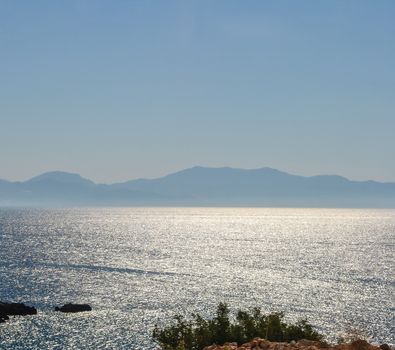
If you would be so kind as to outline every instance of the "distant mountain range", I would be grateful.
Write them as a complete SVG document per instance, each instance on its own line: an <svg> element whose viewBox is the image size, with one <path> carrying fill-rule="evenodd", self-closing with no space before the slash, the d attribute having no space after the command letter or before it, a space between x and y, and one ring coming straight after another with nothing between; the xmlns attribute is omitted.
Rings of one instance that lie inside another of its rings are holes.
<svg viewBox="0 0 395 350"><path fill-rule="evenodd" d="M308 177L294 175L270 168L251 169L194 167L154 179L140 179L114 184L97 184L76 174L56 171L45 173L23 182L13 182L0 180L0 206L152 206L232 206L311 207L388 207L395 208L395 183L384 183L373 181L352 181L340 176L332 175L324 175Z"/></svg>

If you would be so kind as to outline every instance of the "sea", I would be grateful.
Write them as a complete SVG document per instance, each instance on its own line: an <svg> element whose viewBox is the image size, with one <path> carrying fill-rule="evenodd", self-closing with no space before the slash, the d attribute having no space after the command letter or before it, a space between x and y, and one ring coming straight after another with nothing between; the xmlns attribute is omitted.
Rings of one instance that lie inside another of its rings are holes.
<svg viewBox="0 0 395 350"><path fill-rule="evenodd" d="M394 265L395 209L225 208L151 208L0 209L0 302L23 302L38 309L38 315L11 318L8 322L0 324L0 349L159 349L152 339L152 327L170 325L175 314L187 315L198 313L205 317L212 317L219 302L226 302L232 311L260 307L265 312L283 311L287 321L294 322L304 317L332 343L348 334L359 334L373 342L394 344L394 290L395 284ZM56 313L53 308L69 302L91 304L93 311L71 314Z"/></svg>

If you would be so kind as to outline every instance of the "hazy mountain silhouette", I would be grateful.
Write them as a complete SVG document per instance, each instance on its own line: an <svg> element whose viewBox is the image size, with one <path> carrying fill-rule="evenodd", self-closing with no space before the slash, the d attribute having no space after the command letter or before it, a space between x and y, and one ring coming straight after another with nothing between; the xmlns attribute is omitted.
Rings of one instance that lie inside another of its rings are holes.
<svg viewBox="0 0 395 350"><path fill-rule="evenodd" d="M113 205L207 205L274 206L339 207L395 207L395 183L383 183L372 181L351 181L343 177L334 175L324 175L308 177L293 175L271 168L251 169L193 167L156 179L141 179L108 185L97 184L78 175L59 171L42 174L24 182L13 182L0 180L0 205L37 205L44 206L57 205L62 206L69 205L73 206L88 205L94 206Z"/></svg>
<svg viewBox="0 0 395 350"><path fill-rule="evenodd" d="M162 200L162 196L136 190L134 191L126 188L122 189L114 188L110 185L104 185L96 184L92 181L84 178L79 175L65 172L56 171L42 174L24 182L10 182L0 180L0 205L45 206L55 206L108 205L121 205L142 204L148 201Z"/></svg>
<svg viewBox="0 0 395 350"><path fill-rule="evenodd" d="M68 186L68 185L83 186L90 186L95 185L93 181L86 179L82 177L78 174L69 173L60 171L55 171L51 172L48 172L37 176L30 179L24 183L28 185L35 184L44 185L50 183Z"/></svg>

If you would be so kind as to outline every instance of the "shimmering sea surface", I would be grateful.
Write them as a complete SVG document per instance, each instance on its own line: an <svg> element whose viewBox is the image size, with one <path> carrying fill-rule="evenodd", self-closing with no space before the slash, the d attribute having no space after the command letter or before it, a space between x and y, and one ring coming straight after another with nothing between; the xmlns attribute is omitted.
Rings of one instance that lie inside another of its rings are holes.
<svg viewBox="0 0 395 350"><path fill-rule="evenodd" d="M218 302L227 301L233 309L260 306L266 311L285 311L290 322L306 316L331 342L351 327L364 333L374 341L394 344L394 260L395 210L343 209L191 208L113 208L109 209L0 209L0 301L21 301L37 307L39 312L37 316L15 317L0 326L0 349L156 349L150 337L154 323L166 324L175 313L187 314L198 312L211 316ZM53 313L54 306L68 302L88 302L93 308L92 312L76 314Z"/></svg>

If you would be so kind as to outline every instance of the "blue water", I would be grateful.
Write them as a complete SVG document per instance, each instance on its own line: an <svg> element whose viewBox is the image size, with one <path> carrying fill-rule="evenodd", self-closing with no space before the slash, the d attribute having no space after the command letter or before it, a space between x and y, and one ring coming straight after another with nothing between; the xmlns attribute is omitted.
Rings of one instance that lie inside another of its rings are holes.
<svg viewBox="0 0 395 350"><path fill-rule="evenodd" d="M115 208L111 209L65 209L49 210L27 209L0 209L0 301L22 301L39 309L37 316L15 317L0 326L0 349L157 349L150 338L154 323L166 324L175 313L188 314L195 311L210 316L219 301L227 301L232 308L261 306L267 312L283 310L291 322L304 316L332 341L350 329L360 332L373 341L394 343L394 260L395 210L325 209L169 208ZM69 302L87 302L94 308L91 313L63 314L52 312L54 306Z"/></svg>

